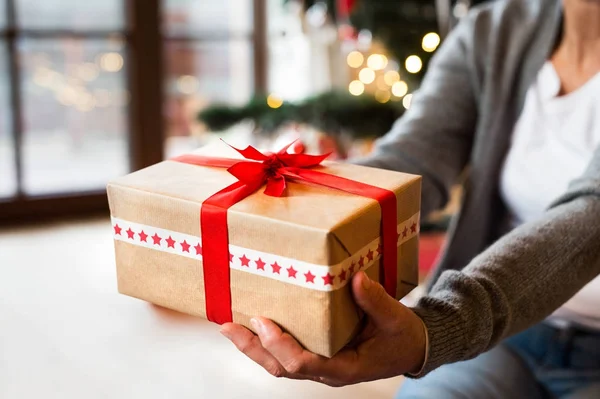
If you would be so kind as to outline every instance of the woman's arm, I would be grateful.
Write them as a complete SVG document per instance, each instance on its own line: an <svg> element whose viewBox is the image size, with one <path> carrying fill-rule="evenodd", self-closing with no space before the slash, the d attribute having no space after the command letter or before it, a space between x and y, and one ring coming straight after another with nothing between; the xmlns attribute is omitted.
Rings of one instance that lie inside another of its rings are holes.
<svg viewBox="0 0 600 399"><path fill-rule="evenodd" d="M422 298L413 310L422 318L428 329L430 347L428 360L424 373L446 363L469 359L489 349L503 338L521 331L542 320L563 304L592 279L600 274L600 146L596 151L595 156L584 175L572 183L569 189L540 219L523 225L505 236L476 258L462 271L445 271L427 296Z"/></svg>
<svg viewBox="0 0 600 399"><path fill-rule="evenodd" d="M415 93L411 107L402 118L398 120L390 132L377 142L373 153L367 158L353 161L358 164L422 175L423 179L422 212L426 214L442 207L447 203L450 189L467 164L472 149L477 113L476 96L479 89L478 79L480 74L474 70L476 63L472 56L473 41L477 39L474 31L477 24L477 12L472 12L470 16L460 23L444 42L429 64L429 69L419 90ZM484 27L478 26L478 38L482 37L481 31Z"/></svg>

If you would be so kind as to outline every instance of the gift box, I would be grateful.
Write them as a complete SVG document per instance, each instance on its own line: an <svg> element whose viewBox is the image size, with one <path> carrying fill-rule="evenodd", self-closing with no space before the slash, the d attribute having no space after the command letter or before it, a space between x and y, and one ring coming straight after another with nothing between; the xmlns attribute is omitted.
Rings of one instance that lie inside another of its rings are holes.
<svg viewBox="0 0 600 399"><path fill-rule="evenodd" d="M322 158L291 155L283 151L279 154L263 154L253 149L239 152L222 143L189 155L162 162L110 182L107 188L113 228L119 292L168 308L221 323L232 321L251 328L249 321L253 316L264 316L276 322L310 351L330 357L346 345L360 329L363 315L353 300L349 282L354 274L363 269L372 279L382 281L388 293L399 299L412 290L418 283L418 242L421 180L418 176L342 163L322 162Z"/></svg>

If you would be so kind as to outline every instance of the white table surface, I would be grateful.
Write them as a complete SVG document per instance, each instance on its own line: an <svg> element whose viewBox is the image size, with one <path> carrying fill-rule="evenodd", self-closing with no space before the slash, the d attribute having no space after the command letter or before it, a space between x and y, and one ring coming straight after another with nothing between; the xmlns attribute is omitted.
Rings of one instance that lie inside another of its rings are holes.
<svg viewBox="0 0 600 399"><path fill-rule="evenodd" d="M48 225L36 227L0 229L0 399L83 398L87 399L106 398L148 399L159 398L344 398L392 398L401 382L398 378L336 389L309 382L273 378L236 350L218 331L218 326L200 319L169 311L117 293L110 224L108 218Z"/></svg>

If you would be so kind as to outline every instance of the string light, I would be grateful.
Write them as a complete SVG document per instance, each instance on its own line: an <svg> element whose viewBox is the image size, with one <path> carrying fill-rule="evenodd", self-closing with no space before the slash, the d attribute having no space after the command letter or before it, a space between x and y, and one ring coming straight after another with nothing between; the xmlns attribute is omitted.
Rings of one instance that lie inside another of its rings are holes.
<svg viewBox="0 0 600 399"><path fill-rule="evenodd" d="M382 103L386 103L390 100L391 96L389 91L377 90L375 93L375 98L378 102Z"/></svg>
<svg viewBox="0 0 600 399"><path fill-rule="evenodd" d="M347 59L347 64L351 67L356 68L360 67L363 63L364 61L364 57L362 53L358 51L353 51L348 54Z"/></svg>
<svg viewBox="0 0 600 399"><path fill-rule="evenodd" d="M100 58L100 62L99 63L102 69L108 72L117 72L121 70L123 66L124 61L122 56L118 53L114 52L104 53Z"/></svg>
<svg viewBox="0 0 600 399"><path fill-rule="evenodd" d="M379 54L373 54L368 57L367 62L367 66L372 69L375 70L379 70L383 69L387 66L388 62L388 58L383 55Z"/></svg>
<svg viewBox="0 0 600 399"><path fill-rule="evenodd" d="M396 82L400 81L400 77L399 72L391 70L393 71L388 71L384 74L384 78L385 82L387 85L391 86Z"/></svg>
<svg viewBox="0 0 600 399"><path fill-rule="evenodd" d="M359 80L365 84L369 84L373 82L375 79L375 73L372 69L368 68L363 68L359 73Z"/></svg>
<svg viewBox="0 0 600 399"><path fill-rule="evenodd" d="M275 94L270 94L267 98L267 105L271 108L276 109L282 106L283 104L283 99L278 96Z"/></svg>
<svg viewBox="0 0 600 399"><path fill-rule="evenodd" d="M411 55L406 59L405 63L405 67L408 72L413 73L418 73L422 68L422 63L421 59L417 56L415 55Z"/></svg>
<svg viewBox="0 0 600 399"><path fill-rule="evenodd" d="M403 102L402 102L405 109L409 109L411 107L412 99L413 95L412 94L408 94L404 96Z"/></svg>
<svg viewBox="0 0 600 399"><path fill-rule="evenodd" d="M355 80L349 83L349 90L350 94L357 96L362 95L365 89L364 85L361 81Z"/></svg>
<svg viewBox="0 0 600 399"><path fill-rule="evenodd" d="M178 89L181 93L189 95L194 93L198 90L199 82L197 78L193 76L189 75L183 75L178 78L176 84Z"/></svg>
<svg viewBox="0 0 600 399"><path fill-rule="evenodd" d="M405 81L400 81L393 84L391 89L394 96L398 97L402 97L406 95L408 91L408 87Z"/></svg>
<svg viewBox="0 0 600 399"><path fill-rule="evenodd" d="M422 40L422 47L424 51L428 52L432 52L436 50L439 45L441 41L440 37L437 33L431 32L425 35Z"/></svg>

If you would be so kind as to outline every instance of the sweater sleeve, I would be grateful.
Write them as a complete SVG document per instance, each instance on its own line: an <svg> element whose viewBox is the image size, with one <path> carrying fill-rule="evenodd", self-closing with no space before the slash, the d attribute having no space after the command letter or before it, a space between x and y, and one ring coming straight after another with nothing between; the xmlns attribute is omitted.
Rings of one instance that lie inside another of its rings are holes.
<svg viewBox="0 0 600 399"><path fill-rule="evenodd" d="M518 227L478 256L463 271L447 271L443 273L428 295L420 299L414 310L427 326L429 342L429 358L421 376L443 364L470 359L488 350L504 338L519 332L541 321L567 301L590 281L600 274L600 148L598 147L593 158L584 175L571 183L569 188L540 219Z"/></svg>
<svg viewBox="0 0 600 399"><path fill-rule="evenodd" d="M472 14L453 30L430 62L428 71L419 90L415 92L410 109L395 124L389 133L377 141L373 153L367 158L352 161L357 164L421 175L423 179L422 188L422 213L426 214L442 207L447 203L450 189L467 164L472 148L477 117L477 108L475 94L477 86L476 80L477 74L473 69L472 43L476 14Z"/></svg>

